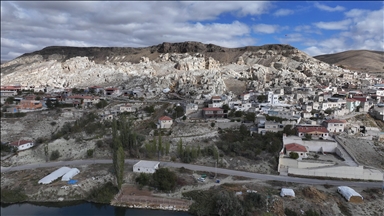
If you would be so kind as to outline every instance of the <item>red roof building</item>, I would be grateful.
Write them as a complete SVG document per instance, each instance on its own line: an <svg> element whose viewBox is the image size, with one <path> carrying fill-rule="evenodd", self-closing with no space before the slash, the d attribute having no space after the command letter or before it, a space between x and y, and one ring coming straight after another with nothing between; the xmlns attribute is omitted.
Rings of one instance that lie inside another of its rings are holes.
<svg viewBox="0 0 384 216"><path fill-rule="evenodd" d="M301 137L305 137L307 134L312 136L314 138L324 138L328 137L329 132L326 127L320 126L298 126L296 127L298 134L298 136Z"/></svg>
<svg viewBox="0 0 384 216"><path fill-rule="evenodd" d="M302 152L308 152L307 148L305 146L295 143L289 143L291 144L287 144L285 145L286 151Z"/></svg>
<svg viewBox="0 0 384 216"><path fill-rule="evenodd" d="M158 119L161 121L166 121L171 120L173 119L167 116L163 116Z"/></svg>

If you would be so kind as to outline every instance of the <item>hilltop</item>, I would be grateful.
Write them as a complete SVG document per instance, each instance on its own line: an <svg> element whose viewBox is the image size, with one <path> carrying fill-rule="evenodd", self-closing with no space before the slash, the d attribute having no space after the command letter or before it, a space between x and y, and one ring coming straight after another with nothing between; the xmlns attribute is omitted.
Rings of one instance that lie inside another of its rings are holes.
<svg viewBox="0 0 384 216"><path fill-rule="evenodd" d="M323 55L315 56L314 58L327 63L337 65L341 65L348 69L361 71L364 72L384 72L384 51L358 50L351 50L347 51L338 53Z"/></svg>

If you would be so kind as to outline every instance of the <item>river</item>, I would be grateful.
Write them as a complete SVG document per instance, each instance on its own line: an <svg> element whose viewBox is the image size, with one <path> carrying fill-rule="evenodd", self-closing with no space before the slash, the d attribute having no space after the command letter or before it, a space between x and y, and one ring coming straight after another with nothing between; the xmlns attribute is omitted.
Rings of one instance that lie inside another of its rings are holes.
<svg viewBox="0 0 384 216"><path fill-rule="evenodd" d="M185 212L166 211L158 210L136 209L117 207L112 206L103 204L99 204L84 202L78 202L76 203L29 203L15 204L9 205L1 204L1 215L4 216L79 216L85 216L89 215L96 216L154 216L192 216Z"/></svg>

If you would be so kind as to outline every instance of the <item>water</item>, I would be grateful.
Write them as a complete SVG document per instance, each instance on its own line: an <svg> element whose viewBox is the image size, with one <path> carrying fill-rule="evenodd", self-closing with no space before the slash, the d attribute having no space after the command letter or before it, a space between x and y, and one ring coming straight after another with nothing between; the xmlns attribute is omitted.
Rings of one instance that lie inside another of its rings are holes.
<svg viewBox="0 0 384 216"><path fill-rule="evenodd" d="M67 203L27 203L7 205L1 204L1 215L4 216L79 216L145 216L192 216L185 212L166 211L158 210L134 209L118 207L103 204L87 203Z"/></svg>

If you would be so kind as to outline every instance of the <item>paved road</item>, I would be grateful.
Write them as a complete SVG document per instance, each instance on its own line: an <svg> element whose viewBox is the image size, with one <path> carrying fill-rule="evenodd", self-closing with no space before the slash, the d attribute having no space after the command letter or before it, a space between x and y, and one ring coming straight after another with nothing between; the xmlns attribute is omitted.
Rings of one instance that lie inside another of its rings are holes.
<svg viewBox="0 0 384 216"><path fill-rule="evenodd" d="M361 182L345 181L327 180L323 180L307 178L300 178L287 176L273 175L254 173L234 170L219 168L203 166L188 164L168 162L161 162L160 167L171 167L178 168L183 167L187 169L198 171L203 171L215 173L215 171L219 174L223 174L233 176L239 176L256 179L263 180L272 180L284 182L298 183L302 184L313 185L321 185L326 184L338 186L341 185L354 187L373 188L381 188L383 184L382 182L367 182L359 181ZM97 159L93 160L85 160L63 161L45 163L37 164L30 164L21 166L13 167L1 167L1 172L17 171L22 170L41 168L47 167L70 166L82 165L99 164L111 164L113 160L106 160ZM124 163L133 165L140 160L126 159Z"/></svg>

